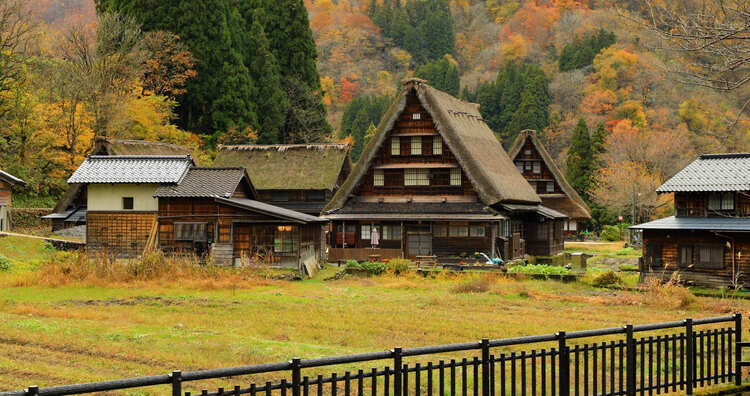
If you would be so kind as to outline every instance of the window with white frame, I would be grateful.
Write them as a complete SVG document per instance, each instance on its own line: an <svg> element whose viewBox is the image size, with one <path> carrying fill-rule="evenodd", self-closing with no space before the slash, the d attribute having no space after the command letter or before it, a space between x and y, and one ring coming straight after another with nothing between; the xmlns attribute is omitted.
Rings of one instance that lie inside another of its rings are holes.
<svg viewBox="0 0 750 396"><path fill-rule="evenodd" d="M460 168L451 168L450 175L450 185L453 186L460 186L462 185L462 181L461 170Z"/></svg>
<svg viewBox="0 0 750 396"><path fill-rule="evenodd" d="M384 174L382 169L376 169L375 171L374 169L373 184L375 186L384 186Z"/></svg>
<svg viewBox="0 0 750 396"><path fill-rule="evenodd" d="M410 147L410 151L411 155L422 155L422 140L421 136L413 136L412 138L411 136Z"/></svg>
<svg viewBox="0 0 750 396"><path fill-rule="evenodd" d="M400 139L399 137L393 137L391 140L391 155L394 156L398 156L401 154L401 150Z"/></svg>
<svg viewBox="0 0 750 396"><path fill-rule="evenodd" d="M404 169L404 186L429 186L429 173L428 169Z"/></svg>
<svg viewBox="0 0 750 396"><path fill-rule="evenodd" d="M421 113L412 113L412 120L421 120Z"/></svg>
<svg viewBox="0 0 750 396"><path fill-rule="evenodd" d="M432 154L435 155L442 155L443 152L442 147L443 149L443 144L441 136L437 135L433 136L432 147Z"/></svg>
<svg viewBox="0 0 750 396"><path fill-rule="evenodd" d="M537 174L541 173L541 164L539 161L535 161L534 163L533 161L533 173Z"/></svg>
<svg viewBox="0 0 750 396"><path fill-rule="evenodd" d="M548 181L546 184L546 191L547 193L551 193L555 191L555 189L554 182Z"/></svg>
<svg viewBox="0 0 750 396"><path fill-rule="evenodd" d="M371 238L371 225L361 225L361 228L360 239L365 240L370 240Z"/></svg>

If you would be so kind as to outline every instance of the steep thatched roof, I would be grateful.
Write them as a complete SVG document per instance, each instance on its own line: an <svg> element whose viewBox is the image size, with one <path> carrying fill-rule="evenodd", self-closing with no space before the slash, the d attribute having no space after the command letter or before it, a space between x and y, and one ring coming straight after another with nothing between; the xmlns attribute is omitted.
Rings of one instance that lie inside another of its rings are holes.
<svg viewBox="0 0 750 396"><path fill-rule="evenodd" d="M193 154L193 150L187 147L166 143L136 140L128 140L97 137L95 141L95 147L92 155L182 155ZM54 209L54 212L62 212L72 205L81 192L82 185L71 185L65 193Z"/></svg>
<svg viewBox="0 0 750 396"><path fill-rule="evenodd" d="M349 144L327 143L313 144L271 145L227 145L219 146L214 166L225 167L244 167L247 171L253 184L257 190L334 190L338 188L338 181L346 177L350 169L350 148Z"/></svg>
<svg viewBox="0 0 750 396"><path fill-rule="evenodd" d="M350 176L328 205L325 211L331 211L343 207L348 197L366 173L379 148L384 144L398 117L406 105L406 97L411 91L415 92L422 105L430 114L442 138L468 176L483 203L488 206L500 203L540 203L540 199L516 168L494 134L483 120L478 110L478 105L462 101L446 93L433 88L423 80L414 78L406 81L400 94L381 120L376 133L366 146L360 159L354 167Z"/></svg>
<svg viewBox="0 0 750 396"><path fill-rule="evenodd" d="M570 218L587 219L591 218L590 211L587 205L574 188L570 185L550 154L539 140L534 130L525 130L520 132L513 144L508 152L512 160L515 160L527 139L531 141L534 146L541 156L545 164L565 194L564 196L559 194L544 194L540 195L543 205L552 208L569 216Z"/></svg>

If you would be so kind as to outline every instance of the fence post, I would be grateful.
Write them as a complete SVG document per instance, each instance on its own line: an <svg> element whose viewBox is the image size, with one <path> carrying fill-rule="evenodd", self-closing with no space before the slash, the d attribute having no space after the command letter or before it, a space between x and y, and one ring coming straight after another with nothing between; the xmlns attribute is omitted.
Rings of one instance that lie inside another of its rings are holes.
<svg viewBox="0 0 750 396"><path fill-rule="evenodd" d="M403 366L402 361L402 347L397 347L392 350L392 352L394 363L394 383L393 381L394 396L402 396L402 370Z"/></svg>
<svg viewBox="0 0 750 396"><path fill-rule="evenodd" d="M29 386L26 392L27 395L30 396L38 396L39 394L39 387L35 385L33 386Z"/></svg>
<svg viewBox="0 0 750 396"><path fill-rule="evenodd" d="M566 334L563 330L557 333L559 358L559 396L570 396L570 351L566 344Z"/></svg>
<svg viewBox="0 0 750 396"><path fill-rule="evenodd" d="M735 330L736 334L735 345L735 385L741 385L742 377L742 349L741 345L742 339L742 317L741 313L735 313L734 317L735 321Z"/></svg>
<svg viewBox="0 0 750 396"><path fill-rule="evenodd" d="M481 339L482 355L482 396L490 396L490 379L491 373L490 356L490 352L489 339Z"/></svg>
<svg viewBox="0 0 750 396"><path fill-rule="evenodd" d="M636 370L637 372L636 363L636 345L634 335L633 324L629 324L625 326L626 338L626 396L636 396Z"/></svg>
<svg viewBox="0 0 750 396"><path fill-rule="evenodd" d="M695 356L693 334L693 320L689 318L685 320L686 346L686 394L691 396L693 393L693 388L695 361Z"/></svg>
<svg viewBox="0 0 750 396"><path fill-rule="evenodd" d="M301 378L301 366L299 358L293 358L290 363L291 363L292 377L291 375L292 389L292 396L300 396Z"/></svg>
<svg viewBox="0 0 750 396"><path fill-rule="evenodd" d="M172 396L182 396L182 388L181 384L182 380L181 375L181 371L179 370L174 370L170 376L171 378L172 392Z"/></svg>

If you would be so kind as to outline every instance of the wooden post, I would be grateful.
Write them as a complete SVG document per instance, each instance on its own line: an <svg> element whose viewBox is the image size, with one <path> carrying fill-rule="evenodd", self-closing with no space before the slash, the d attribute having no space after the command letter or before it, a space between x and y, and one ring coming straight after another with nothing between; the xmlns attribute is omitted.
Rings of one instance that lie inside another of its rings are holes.
<svg viewBox="0 0 750 396"><path fill-rule="evenodd" d="M491 252L490 253L490 258L496 258L496 243L497 233L498 223L490 223L491 225L491 231L490 236L491 240L490 245Z"/></svg>
<svg viewBox="0 0 750 396"><path fill-rule="evenodd" d="M400 222L401 234L400 242L401 244L401 249L402 259L406 257L404 249L404 239L406 236L404 228L404 222L402 221Z"/></svg>

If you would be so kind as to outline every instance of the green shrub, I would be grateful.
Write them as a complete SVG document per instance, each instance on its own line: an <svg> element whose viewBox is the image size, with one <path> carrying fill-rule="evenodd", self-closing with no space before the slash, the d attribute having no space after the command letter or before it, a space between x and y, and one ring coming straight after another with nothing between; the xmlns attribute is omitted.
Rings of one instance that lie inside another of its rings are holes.
<svg viewBox="0 0 750 396"><path fill-rule="evenodd" d="M361 263L361 267L369 273L375 275L379 275L385 273L389 268L387 264L382 262L368 262L370 261Z"/></svg>
<svg viewBox="0 0 750 396"><path fill-rule="evenodd" d="M619 266L620 271L624 271L635 272L639 271L639 268L637 264L623 264Z"/></svg>
<svg viewBox="0 0 750 396"><path fill-rule="evenodd" d="M517 273L533 275L566 275L572 272L566 268L562 266L556 266L541 264L531 264L529 265L520 265L514 266L509 268L507 272L510 273Z"/></svg>
<svg viewBox="0 0 750 396"><path fill-rule="evenodd" d="M360 263L355 260L347 260L346 264L346 268L359 269L363 268L362 267Z"/></svg>
<svg viewBox="0 0 750 396"><path fill-rule="evenodd" d="M592 283L594 287L608 287L617 286L623 283L619 276L615 272L611 270L600 274L595 277Z"/></svg>
<svg viewBox="0 0 750 396"><path fill-rule="evenodd" d="M601 238L607 241L617 241L622 240L625 236L625 230L631 225L628 223L621 223L616 225L605 225L600 233Z"/></svg>
<svg viewBox="0 0 750 396"><path fill-rule="evenodd" d="M9 271L11 267L11 260L3 255L0 255L0 271L5 272L5 271Z"/></svg>
<svg viewBox="0 0 750 396"><path fill-rule="evenodd" d="M388 266L389 270L396 274L407 271L409 267L412 263L411 260L406 259L402 259L392 259L388 262Z"/></svg>

